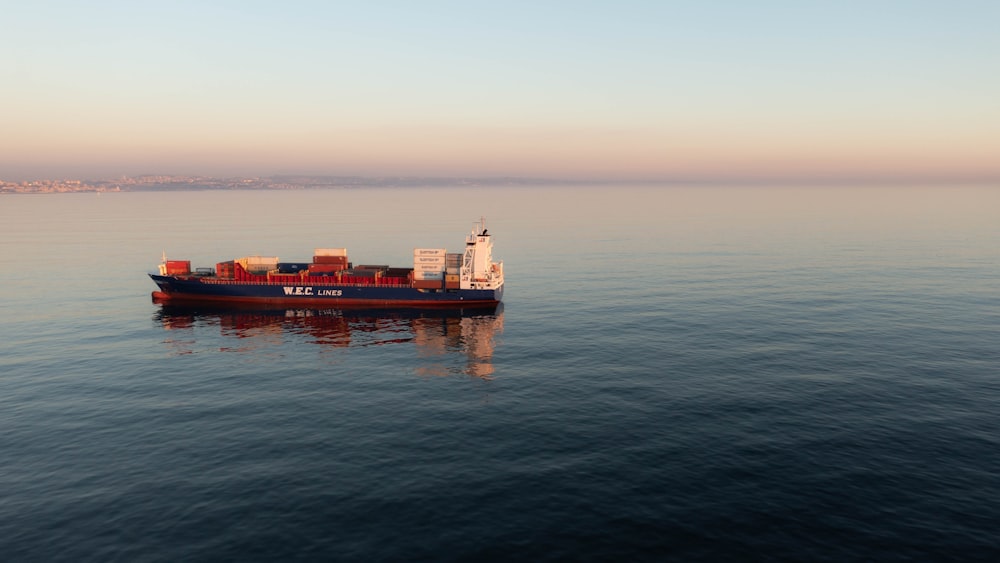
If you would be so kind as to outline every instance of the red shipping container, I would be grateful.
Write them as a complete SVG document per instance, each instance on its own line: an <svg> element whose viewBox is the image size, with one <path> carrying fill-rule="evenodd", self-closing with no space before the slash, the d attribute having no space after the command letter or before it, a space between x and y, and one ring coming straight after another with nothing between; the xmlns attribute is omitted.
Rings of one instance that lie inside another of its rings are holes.
<svg viewBox="0 0 1000 563"><path fill-rule="evenodd" d="M313 264L333 264L342 265L346 267L348 263L348 258L345 256L313 256Z"/></svg>
<svg viewBox="0 0 1000 563"><path fill-rule="evenodd" d="M345 269L345 265L333 264L310 264L308 271L312 273L335 273Z"/></svg>
<svg viewBox="0 0 1000 563"><path fill-rule="evenodd" d="M217 263L216 268L216 276L222 278L233 278L235 273L233 261L223 262Z"/></svg>
<svg viewBox="0 0 1000 563"><path fill-rule="evenodd" d="M183 275L191 273L191 265L190 261L174 260L168 260L164 262L166 275Z"/></svg>

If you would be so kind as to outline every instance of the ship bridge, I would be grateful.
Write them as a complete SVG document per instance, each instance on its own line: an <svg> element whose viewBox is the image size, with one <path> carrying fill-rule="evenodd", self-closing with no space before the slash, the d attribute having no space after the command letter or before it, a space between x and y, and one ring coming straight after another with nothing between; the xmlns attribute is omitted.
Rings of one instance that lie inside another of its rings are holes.
<svg viewBox="0 0 1000 563"><path fill-rule="evenodd" d="M476 289L493 290L501 288L504 282L502 262L494 262L492 255L493 243L485 224L485 219L481 219L474 227L471 234L467 236L464 254L460 272L460 289Z"/></svg>

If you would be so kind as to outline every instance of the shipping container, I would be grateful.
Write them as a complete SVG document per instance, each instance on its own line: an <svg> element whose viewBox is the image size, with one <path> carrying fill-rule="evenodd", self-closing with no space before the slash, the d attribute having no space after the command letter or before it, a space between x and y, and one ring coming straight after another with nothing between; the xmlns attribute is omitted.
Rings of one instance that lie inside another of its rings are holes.
<svg viewBox="0 0 1000 563"><path fill-rule="evenodd" d="M343 275L353 276L355 277L374 278L379 272L375 270L359 269L356 268L351 270L344 270Z"/></svg>
<svg viewBox="0 0 1000 563"><path fill-rule="evenodd" d="M235 273L234 262L232 261L227 261L225 262L221 262L216 264L216 276L222 278L233 278Z"/></svg>
<svg viewBox="0 0 1000 563"><path fill-rule="evenodd" d="M278 262L277 265L277 270L281 273L297 273L308 269L311 263L293 262Z"/></svg>
<svg viewBox="0 0 1000 563"><path fill-rule="evenodd" d="M164 270L166 275L186 275L191 273L191 262L184 260L168 260L164 262L165 267Z"/></svg>
<svg viewBox="0 0 1000 563"><path fill-rule="evenodd" d="M277 265L279 261L278 257L252 256L247 256L234 260L238 263L246 270L251 273L264 275L268 271L276 269Z"/></svg>
<svg viewBox="0 0 1000 563"><path fill-rule="evenodd" d="M412 287L419 289L442 289L442 280L414 280L412 283Z"/></svg>
<svg viewBox="0 0 1000 563"><path fill-rule="evenodd" d="M275 265L279 262L279 258L274 256L246 256L235 260L245 266L249 264L252 265L268 264Z"/></svg>
<svg viewBox="0 0 1000 563"><path fill-rule="evenodd" d="M387 265L358 265L353 268L356 270L372 270L383 271L388 269L390 267Z"/></svg>
<svg viewBox="0 0 1000 563"><path fill-rule="evenodd" d="M313 257L313 263L320 264L342 264L346 266L348 263L348 258L345 256L327 256L317 255Z"/></svg>
<svg viewBox="0 0 1000 563"><path fill-rule="evenodd" d="M444 257L447 253L446 249L417 248L414 248L414 257L432 257L437 256Z"/></svg>
<svg viewBox="0 0 1000 563"><path fill-rule="evenodd" d="M438 264L414 264L414 271L432 271L443 272L446 268L442 265Z"/></svg>
<svg viewBox="0 0 1000 563"><path fill-rule="evenodd" d="M346 269L346 265L336 264L310 264L307 269L308 272L312 274L319 273L335 273Z"/></svg>
<svg viewBox="0 0 1000 563"><path fill-rule="evenodd" d="M439 271L435 272L426 272L414 271L413 276L413 280L444 280L444 273Z"/></svg>
<svg viewBox="0 0 1000 563"><path fill-rule="evenodd" d="M316 248L314 251L314 256L339 257L347 257L347 248Z"/></svg>
<svg viewBox="0 0 1000 563"><path fill-rule="evenodd" d="M442 256L414 256L414 264L436 264L445 265L447 260Z"/></svg>

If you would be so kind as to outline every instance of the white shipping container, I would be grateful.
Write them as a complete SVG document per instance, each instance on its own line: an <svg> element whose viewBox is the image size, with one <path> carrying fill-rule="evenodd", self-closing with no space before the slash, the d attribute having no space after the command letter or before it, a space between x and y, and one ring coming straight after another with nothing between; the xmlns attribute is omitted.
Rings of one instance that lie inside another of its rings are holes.
<svg viewBox="0 0 1000 563"><path fill-rule="evenodd" d="M279 257L253 256L247 256L234 260L240 263L245 268L252 266L258 267L261 266L270 266L269 270L276 268L279 261Z"/></svg>
<svg viewBox="0 0 1000 563"><path fill-rule="evenodd" d="M444 257L447 253L446 249L415 248L414 251L414 257L435 256L439 256Z"/></svg>
<svg viewBox="0 0 1000 563"><path fill-rule="evenodd" d="M421 271L433 271L442 272L446 269L443 264L414 264L414 272Z"/></svg>
<svg viewBox="0 0 1000 563"><path fill-rule="evenodd" d="M314 251L313 256L329 256L344 257L348 256L346 248L315 248Z"/></svg>
<svg viewBox="0 0 1000 563"><path fill-rule="evenodd" d="M443 265L446 263L444 257L430 256L431 257L423 256L414 256L414 264L439 264Z"/></svg>
<svg viewBox="0 0 1000 563"><path fill-rule="evenodd" d="M268 263L278 263L279 259L278 257L266 256L245 256L247 257L242 257L236 260L245 263L259 264Z"/></svg>
<svg viewBox="0 0 1000 563"><path fill-rule="evenodd" d="M279 257L253 256L245 256L233 261L239 263L247 272L256 273L265 273L270 270L276 269L279 261Z"/></svg>
<svg viewBox="0 0 1000 563"><path fill-rule="evenodd" d="M440 271L436 272L420 272L414 271L413 278L415 280L444 280L444 273Z"/></svg>

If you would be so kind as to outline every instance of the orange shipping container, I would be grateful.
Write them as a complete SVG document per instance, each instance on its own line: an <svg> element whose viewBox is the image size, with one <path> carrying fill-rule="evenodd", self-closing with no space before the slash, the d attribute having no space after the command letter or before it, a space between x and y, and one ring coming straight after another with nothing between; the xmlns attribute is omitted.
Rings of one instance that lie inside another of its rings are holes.
<svg viewBox="0 0 1000 563"><path fill-rule="evenodd" d="M414 288L421 289L440 289L442 286L442 280L438 279L439 280L414 280L412 283Z"/></svg>
<svg viewBox="0 0 1000 563"><path fill-rule="evenodd" d="M217 263L216 268L216 273L217 277L226 278L233 278L235 273L234 262L232 261L223 262Z"/></svg>
<svg viewBox="0 0 1000 563"><path fill-rule="evenodd" d="M165 275L180 275L189 274L191 271L191 265L190 261L174 260L169 260L165 261Z"/></svg>

